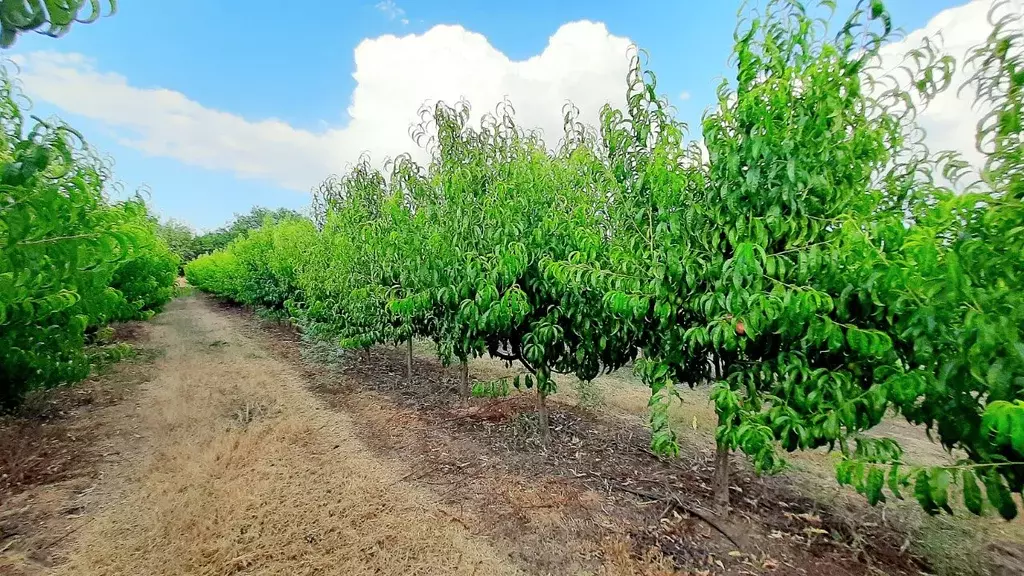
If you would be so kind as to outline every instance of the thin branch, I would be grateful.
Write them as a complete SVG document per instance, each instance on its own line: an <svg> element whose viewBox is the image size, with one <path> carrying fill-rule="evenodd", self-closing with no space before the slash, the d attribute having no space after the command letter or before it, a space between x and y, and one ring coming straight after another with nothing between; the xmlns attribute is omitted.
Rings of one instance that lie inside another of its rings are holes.
<svg viewBox="0 0 1024 576"><path fill-rule="evenodd" d="M101 235L97 233L91 233L89 234L81 234L50 238L39 240L19 242L16 242L10 246L25 245L34 245L50 243L66 240L89 238L97 238Z"/></svg>
<svg viewBox="0 0 1024 576"><path fill-rule="evenodd" d="M679 509L702 521L712 527L731 542L737 549L742 551L742 546L727 532L712 519L700 511L684 503L677 496L662 496L636 490L624 486L612 484L615 489L652 501L664 502L671 506Z"/></svg>

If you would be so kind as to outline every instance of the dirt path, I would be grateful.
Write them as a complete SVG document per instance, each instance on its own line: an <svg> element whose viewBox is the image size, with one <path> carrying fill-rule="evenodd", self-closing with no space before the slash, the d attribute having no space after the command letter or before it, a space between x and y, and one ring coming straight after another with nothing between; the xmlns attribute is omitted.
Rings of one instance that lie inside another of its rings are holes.
<svg viewBox="0 0 1024 576"><path fill-rule="evenodd" d="M515 574L504 555L482 539L472 537L437 506L429 493L401 483L402 471L374 456L355 436L348 416L325 408L293 369L272 357L200 298L179 299L150 324L152 344L166 351L155 366L155 377L138 391L134 410L119 409L120 427L132 429L133 446L125 448L121 458L104 464L95 505L65 543L66 560L54 569L57 574L91 575L190 574L382 574Z"/></svg>

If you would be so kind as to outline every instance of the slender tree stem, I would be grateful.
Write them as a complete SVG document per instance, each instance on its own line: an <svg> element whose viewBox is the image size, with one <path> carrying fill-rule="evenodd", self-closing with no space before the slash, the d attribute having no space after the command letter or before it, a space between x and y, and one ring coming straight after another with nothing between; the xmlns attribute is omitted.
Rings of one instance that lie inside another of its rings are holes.
<svg viewBox="0 0 1024 576"><path fill-rule="evenodd" d="M413 341L411 335L407 342L407 377L410 382L412 381L413 371Z"/></svg>
<svg viewBox="0 0 1024 576"><path fill-rule="evenodd" d="M542 442L546 445L550 442L549 414L546 402L546 394L543 390L539 382L537 383L538 426Z"/></svg>
<svg viewBox="0 0 1024 576"><path fill-rule="evenodd" d="M464 358L460 364L460 375L459 390L460 396L464 399L470 398L470 392L468 378L468 361Z"/></svg>

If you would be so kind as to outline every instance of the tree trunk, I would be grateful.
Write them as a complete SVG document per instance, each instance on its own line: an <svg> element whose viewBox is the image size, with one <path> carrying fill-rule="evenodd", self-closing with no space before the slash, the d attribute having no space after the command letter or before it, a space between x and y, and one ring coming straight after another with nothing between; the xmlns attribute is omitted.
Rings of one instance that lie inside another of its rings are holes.
<svg viewBox="0 0 1024 576"><path fill-rule="evenodd" d="M730 496L729 489L729 449L724 443L716 442L716 449L713 487L714 491L714 499L719 513L724 516L728 513ZM719 356L714 360L715 377L720 380L726 378L726 365L724 357ZM719 416L718 426L722 426L721 416Z"/></svg>
<svg viewBox="0 0 1024 576"><path fill-rule="evenodd" d="M468 360L462 360L460 364L460 370L459 393L461 398L466 399L470 398L470 392L468 376Z"/></svg>
<svg viewBox="0 0 1024 576"><path fill-rule="evenodd" d="M410 382L412 381L413 372L412 368L413 360L413 341L411 335L408 340L407 355L407 377Z"/></svg>
<svg viewBox="0 0 1024 576"><path fill-rule="evenodd" d="M542 389L538 382L537 390L538 425L540 435L543 444L548 444L550 439L549 414L546 402L546 394Z"/></svg>
<svg viewBox="0 0 1024 576"><path fill-rule="evenodd" d="M713 487L715 503L718 510L721 515L726 515L728 511L730 497L729 488L729 450L723 443L716 443L716 450Z"/></svg>

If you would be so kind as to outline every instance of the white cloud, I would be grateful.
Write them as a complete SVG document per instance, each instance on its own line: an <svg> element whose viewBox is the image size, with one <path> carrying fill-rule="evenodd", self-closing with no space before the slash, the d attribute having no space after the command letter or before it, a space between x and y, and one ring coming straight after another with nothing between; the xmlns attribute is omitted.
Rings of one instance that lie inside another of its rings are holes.
<svg viewBox="0 0 1024 576"><path fill-rule="evenodd" d="M682 101L686 101L690 100L692 95L689 91L684 91L679 94L679 100Z"/></svg>
<svg viewBox="0 0 1024 576"><path fill-rule="evenodd" d="M938 40L940 49L957 60L957 70L948 89L937 96L917 118L917 122L926 132L926 143L932 152L943 150L955 150L974 166L980 167L984 157L975 149L975 132L977 123L984 113L983 109L973 106L975 94L973 88L969 87L961 92L960 88L976 68L966 66L965 59L971 49L985 41L993 29L987 17L993 5L993 0L975 0L962 6L945 10L936 15L922 28L909 33L903 40L883 48L883 65L889 69L899 65L908 51L920 47L923 40L927 37ZM1024 25L1019 21L1012 25L1013 30L1024 31ZM1004 10L996 12L996 17L1006 14Z"/></svg>
<svg viewBox="0 0 1024 576"><path fill-rule="evenodd" d="M565 24L552 35L541 54L516 62L492 46L485 37L458 26L436 26L423 34L387 35L362 41L354 52L356 86L349 100L347 125L328 125L316 130L298 129L278 119L253 119L207 107L172 89L133 86L125 76L100 70L101 64L77 53L35 52L14 55L25 91L36 100L48 102L66 112L99 121L114 131L123 143L153 155L172 158L191 165L229 171L240 177L259 179L304 192L330 173L339 172L367 151L377 160L411 151L422 161L426 157L408 137L408 127L418 121L417 111L425 101L469 99L478 118L507 96L515 106L520 125L542 129L550 146L562 135L562 107L569 99L583 111L583 121L596 125L598 111L604 103L623 106L630 39L611 35L603 24L582 21ZM992 0L979 0L938 14L924 27L885 49L886 64L894 66L925 37L941 31L945 50L961 60L969 48L983 41L991 30L986 18ZM950 89L938 97L918 119L927 132L930 149L956 149L977 165L982 158L974 149L974 130L981 113L973 109L969 90L960 99L956 89L967 76L961 70ZM402 10L386 0L378 6ZM685 102L690 92L678 95Z"/></svg>
<svg viewBox="0 0 1024 576"><path fill-rule="evenodd" d="M355 88L347 110L350 121L346 126L328 127L318 131L302 130L276 119L251 120L225 111L208 108L175 90L132 86L124 76L98 70L98 63L78 53L34 52L14 56L25 91L32 98L50 103L68 113L94 119L113 129L123 143L153 155L167 157L205 168L227 170L241 177L265 180L292 189L305 191L332 172L339 172L366 150L376 160L410 151L425 159L408 135L409 126L418 121L417 111L425 101L469 99L477 118L507 96L515 106L520 125L541 129L553 146L562 134L562 106L569 99L581 109L584 121L596 124L598 111L604 103L623 106L630 40L611 35L603 24L581 21L564 25L553 34L542 53L523 61L512 61L481 36L458 26L437 26L420 35L388 36L364 40L355 50Z"/></svg>
<svg viewBox="0 0 1024 576"><path fill-rule="evenodd" d="M383 0L374 6L391 20L400 20L403 25L407 25L409 21L405 16L405 10L397 5L393 0Z"/></svg>

